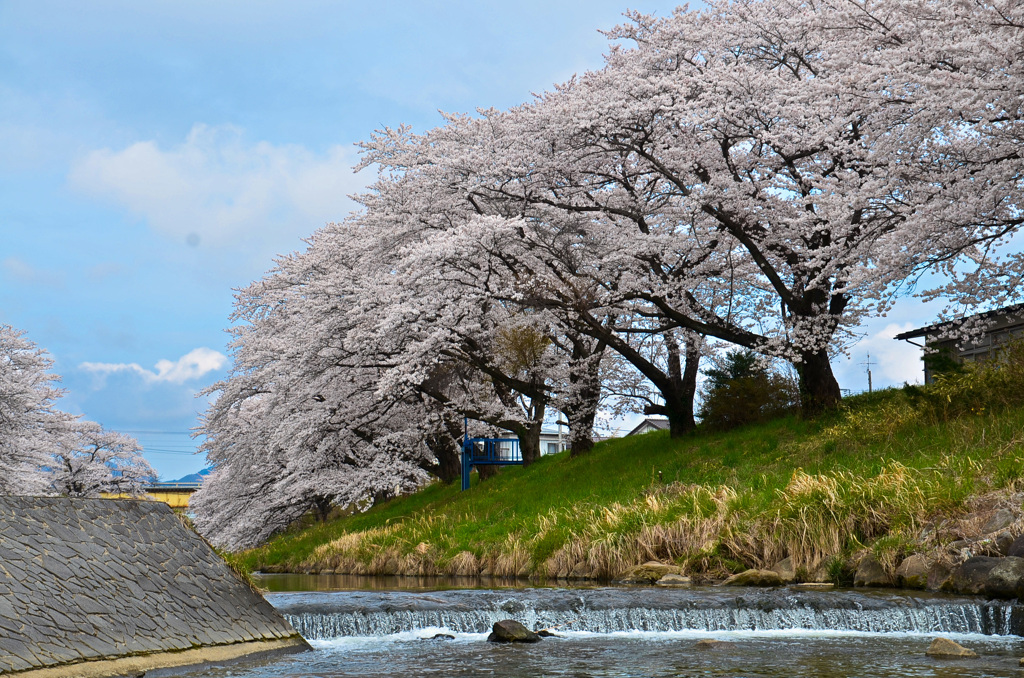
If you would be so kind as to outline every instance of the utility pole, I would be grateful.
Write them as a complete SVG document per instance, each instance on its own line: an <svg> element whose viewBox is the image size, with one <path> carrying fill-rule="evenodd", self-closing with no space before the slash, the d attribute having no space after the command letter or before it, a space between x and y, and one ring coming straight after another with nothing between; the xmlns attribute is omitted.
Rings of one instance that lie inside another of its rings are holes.
<svg viewBox="0 0 1024 678"><path fill-rule="evenodd" d="M866 371L868 380L868 392L871 393L872 391L872 378L871 365L877 364L871 361L870 353L868 351L867 356L867 360L863 363L866 367Z"/></svg>

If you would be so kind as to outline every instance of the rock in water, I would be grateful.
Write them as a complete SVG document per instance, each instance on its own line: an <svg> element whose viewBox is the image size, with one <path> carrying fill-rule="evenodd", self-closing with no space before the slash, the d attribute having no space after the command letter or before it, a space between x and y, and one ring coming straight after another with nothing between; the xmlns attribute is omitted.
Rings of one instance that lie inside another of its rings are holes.
<svg viewBox="0 0 1024 678"><path fill-rule="evenodd" d="M927 587L928 577L928 573L933 563L925 556L921 554L912 554L901 562L895 572L897 584L904 588L923 589Z"/></svg>
<svg viewBox="0 0 1024 678"><path fill-rule="evenodd" d="M681 574L681 567L670 565L656 561L649 561L635 568L628 573L620 580L622 583L643 584L653 584L663 577L668 574Z"/></svg>
<svg viewBox="0 0 1024 678"><path fill-rule="evenodd" d="M536 631L537 635L543 638L553 637L554 638L561 638L563 637L555 633L548 629L543 629Z"/></svg>
<svg viewBox="0 0 1024 678"><path fill-rule="evenodd" d="M1024 558L1016 557L1005 557L999 559L995 566L989 571L984 593L992 598L1010 599L1024 597Z"/></svg>
<svg viewBox="0 0 1024 678"><path fill-rule="evenodd" d="M667 574L657 580L656 585L664 587L689 587L692 583L691 578L677 574Z"/></svg>
<svg viewBox="0 0 1024 678"><path fill-rule="evenodd" d="M927 577L927 589L931 591L944 591L951 590L952 574L951 566L941 562L934 562L929 569Z"/></svg>
<svg viewBox="0 0 1024 678"><path fill-rule="evenodd" d="M827 590L835 589L835 584L830 582L804 582L802 583L794 584L790 587L796 590L816 590L820 591Z"/></svg>
<svg viewBox="0 0 1024 678"><path fill-rule="evenodd" d="M977 658L978 654L970 649L966 648L951 640L939 637L934 639L926 651L926 655L938 658Z"/></svg>
<svg viewBox="0 0 1024 678"><path fill-rule="evenodd" d="M873 555L867 555L861 561L854 576L854 585L858 587L888 587L892 586L892 581L882 565Z"/></svg>
<svg viewBox="0 0 1024 678"><path fill-rule="evenodd" d="M796 577L796 570L791 556L790 556L777 563L770 569L778 574L784 583L791 583L795 581Z"/></svg>
<svg viewBox="0 0 1024 678"><path fill-rule="evenodd" d="M510 619L495 622L492 628L492 633L487 637L488 642L509 643L530 643L539 642L541 638L538 634L531 631L519 622Z"/></svg>
<svg viewBox="0 0 1024 678"><path fill-rule="evenodd" d="M974 595L984 595L994 598L1008 599L1021 597L1024 593L1024 558L1010 556L999 558L977 556L968 559L952 570L951 576L941 586L941 590L948 590L958 593Z"/></svg>
<svg viewBox="0 0 1024 678"><path fill-rule="evenodd" d="M750 569L745 571L731 576L721 583L724 586L744 586L771 587L783 585L783 581L779 574L771 570Z"/></svg>
<svg viewBox="0 0 1024 678"><path fill-rule="evenodd" d="M423 640L454 640L455 636L450 634L442 633L438 633L433 636L420 638Z"/></svg>
<svg viewBox="0 0 1024 678"><path fill-rule="evenodd" d="M712 639L703 639L694 644L694 649L701 650L713 650L728 649L736 646L731 642Z"/></svg>

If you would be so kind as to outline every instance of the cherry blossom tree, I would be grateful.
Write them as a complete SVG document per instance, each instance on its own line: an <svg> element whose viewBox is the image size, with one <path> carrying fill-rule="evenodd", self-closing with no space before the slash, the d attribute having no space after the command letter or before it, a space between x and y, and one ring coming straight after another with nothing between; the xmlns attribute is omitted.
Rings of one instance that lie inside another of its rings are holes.
<svg viewBox="0 0 1024 678"><path fill-rule="evenodd" d="M983 5L967 2L797 2L749 0L711 3L710 9L658 19L637 14L610 36L634 41L635 49L613 48L605 68L582 76L522 107L449 118L446 126L417 137L404 129L383 131L366 144L367 160L391 170L428 172L440 187L455 187L478 212L577 226L618 254L595 279L661 322L660 332L677 327L792 360L799 373L805 412L835 405L841 395L828 360L866 313L885 313L893 296L925 272L940 271L953 280L943 292L977 300L983 281L1010 294L1024 262L1004 246L1020 226L1020 81L1021 8L1014 3ZM662 377L636 360L636 367L653 381Z"/></svg>
<svg viewBox="0 0 1024 678"><path fill-rule="evenodd" d="M205 448L216 469L196 498L197 518L225 545L253 544L311 510L364 502L417 486L432 472L452 476L460 418L518 433L528 462L536 458L540 426L554 409L569 416L575 454L586 449L598 403L607 394L646 404L647 412L668 415L673 436L691 430L699 360L711 345L731 344L792 362L798 373L803 410L810 415L837 404L841 396L829 359L847 346L861 319L888 311L895 297L938 278L931 292L964 304L1019 299L1024 257L1013 244L1021 225L1024 8L1017 2L980 3L969 0L715 0L705 9L660 19L636 13L608 35L616 41L602 69L584 74L519 107L447 116L444 125L419 135L404 127L381 130L364 143L364 166L378 169L377 182L358 199L362 211L316 233L305 252L283 258L275 271L237 296L233 371L204 420Z"/></svg>
<svg viewBox="0 0 1024 678"><path fill-rule="evenodd" d="M142 456L140 444L131 437L105 430L97 424L61 411L55 406L64 393L58 386L59 377L51 372L53 362L45 350L38 347L21 332L7 325L0 325L0 493L26 495L55 494L96 497L105 492L141 494L144 485L155 477L155 472Z"/></svg>
<svg viewBox="0 0 1024 678"><path fill-rule="evenodd" d="M96 423L70 418L68 430L58 437L49 466L50 485L54 492L63 496L82 497L97 497L104 493L119 495L141 495L147 485L155 481L156 472L143 457L141 445L132 437L113 431L106 431Z"/></svg>
<svg viewBox="0 0 1024 678"><path fill-rule="evenodd" d="M236 293L232 344L233 368L228 378L208 389L215 397L198 430L206 437L201 447L214 469L190 503L198 527L215 543L232 549L257 544L312 511L323 519L334 507L363 506L416 488L428 479L427 471L452 466L434 453L451 449L436 442L444 422L409 390L380 392L381 371L395 362L387 355L364 356L349 349L348 335L366 318L359 307L373 296L359 289L375 276L362 266L380 265L364 255L358 242L340 243L337 229L326 228L312 237L305 252L282 258L265 278Z"/></svg>
<svg viewBox="0 0 1024 678"><path fill-rule="evenodd" d="M52 361L45 352L26 338L24 333L6 325L0 325L0 492L7 494L45 494L48 490L48 482L44 470L50 463L49 449L51 437L54 433L52 424L59 416L54 404L63 394L57 386L58 377L50 372Z"/></svg>

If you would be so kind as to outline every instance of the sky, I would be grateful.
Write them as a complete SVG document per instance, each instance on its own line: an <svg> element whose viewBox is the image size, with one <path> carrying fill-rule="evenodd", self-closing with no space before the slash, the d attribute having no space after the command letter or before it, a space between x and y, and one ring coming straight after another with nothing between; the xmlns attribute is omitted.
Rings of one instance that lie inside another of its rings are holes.
<svg viewBox="0 0 1024 678"><path fill-rule="evenodd" d="M600 67L609 42L599 31L621 23L625 0L347 2L343 1L127 0L0 0L0 323L12 325L49 352L66 391L60 408L137 437L163 480L174 479L206 466L191 435L210 397L203 390L228 374L227 345L234 290L262 276L278 255L303 249L303 238L354 209L348 197L373 180L369 170L356 175L357 143L381 127L408 124L421 131L442 123L440 113L513 106L577 73ZM875 388L922 380L919 350L890 338L897 332L930 323L939 309L908 298L889 314L861 327L862 341L834 365L841 387L859 392L868 386L864 362L870 352ZM664 16L674 9L672 1L634 0L627 7Z"/></svg>

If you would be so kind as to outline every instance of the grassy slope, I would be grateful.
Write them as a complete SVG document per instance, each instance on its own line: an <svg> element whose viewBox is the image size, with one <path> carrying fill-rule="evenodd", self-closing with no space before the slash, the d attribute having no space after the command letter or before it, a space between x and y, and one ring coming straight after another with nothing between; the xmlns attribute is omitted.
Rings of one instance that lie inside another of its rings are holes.
<svg viewBox="0 0 1024 678"><path fill-rule="evenodd" d="M563 576L573 574L610 578L651 557L678 562L693 573L715 576L750 566L767 566L789 554L810 570L874 542L876 552L893 568L899 556L924 547L915 543L920 525L932 517L962 514L971 496L1011 486L1024 474L1024 407L1002 407L996 415L980 408L943 417L922 412L904 392L895 390L849 400L844 411L813 423L791 418L722 433L702 432L672 441L665 431L600 443L586 458L570 459L566 453L545 458L528 468L513 467L464 493L457 487L436 484L363 513L280 535L262 547L236 556L244 567L263 570L425 574L435 573Z"/></svg>

